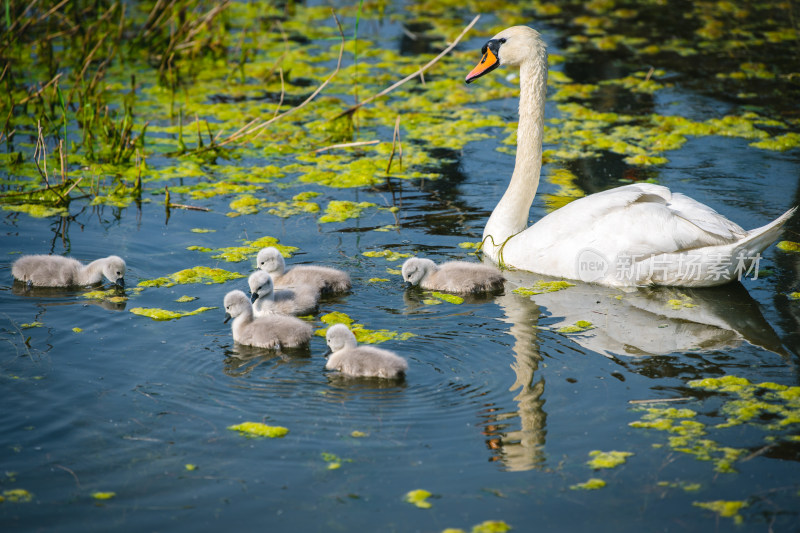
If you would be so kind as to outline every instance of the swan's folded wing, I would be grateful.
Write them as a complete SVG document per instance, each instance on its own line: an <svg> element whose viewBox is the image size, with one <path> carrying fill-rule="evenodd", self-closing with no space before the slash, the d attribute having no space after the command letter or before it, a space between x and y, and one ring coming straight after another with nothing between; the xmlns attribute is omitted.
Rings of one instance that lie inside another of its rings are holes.
<svg viewBox="0 0 800 533"><path fill-rule="evenodd" d="M668 206L673 213L677 216L696 226L703 231L730 241L737 240L747 235L747 232L741 227L718 213L713 209L691 198L680 193L674 193Z"/></svg>

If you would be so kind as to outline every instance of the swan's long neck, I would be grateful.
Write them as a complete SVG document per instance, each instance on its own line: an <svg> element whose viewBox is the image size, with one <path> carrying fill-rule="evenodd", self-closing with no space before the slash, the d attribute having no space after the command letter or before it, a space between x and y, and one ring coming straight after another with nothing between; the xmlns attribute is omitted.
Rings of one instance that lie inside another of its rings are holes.
<svg viewBox="0 0 800 533"><path fill-rule="evenodd" d="M79 267L77 272L78 282L79 285L89 285L98 283L102 281L104 277L103 269L105 264L105 259L98 259L84 266Z"/></svg>
<svg viewBox="0 0 800 533"><path fill-rule="evenodd" d="M547 54L542 48L541 53L523 62L520 66L520 96L516 159L515 166L508 188L491 215L484 230L484 249L494 260L498 260L500 248L507 239L528 227L528 215L539 183L542 159L542 144L547 75Z"/></svg>

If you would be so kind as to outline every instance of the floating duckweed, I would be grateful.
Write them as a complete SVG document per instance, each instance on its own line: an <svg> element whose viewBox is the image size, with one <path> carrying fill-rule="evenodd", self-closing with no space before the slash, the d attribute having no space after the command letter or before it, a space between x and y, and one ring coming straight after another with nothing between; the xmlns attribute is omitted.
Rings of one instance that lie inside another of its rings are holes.
<svg viewBox="0 0 800 533"><path fill-rule="evenodd" d="M19 205L3 205L1 209L8 211L12 211L25 213L34 218L48 218L54 216L68 216L69 212L68 209L61 207L49 207L45 205L37 204L23 204Z"/></svg>
<svg viewBox="0 0 800 533"><path fill-rule="evenodd" d="M185 295L176 299L175 302L181 303L190 302L198 299L198 297Z"/></svg>
<svg viewBox="0 0 800 533"><path fill-rule="evenodd" d="M364 432L356 430L355 430L350 433L351 437L358 438L363 438L368 436L368 434Z"/></svg>
<svg viewBox="0 0 800 533"><path fill-rule="evenodd" d="M741 509L748 506L747 501L735 501L715 500L717 501L703 502L693 502L693 506L703 508L714 512L721 517L733 518L735 524L741 524L743 521L743 517L738 513Z"/></svg>
<svg viewBox="0 0 800 533"><path fill-rule="evenodd" d="M92 493L92 497L97 500L108 500L113 498L117 495L116 494L115 492L107 492L97 491Z"/></svg>
<svg viewBox="0 0 800 533"><path fill-rule="evenodd" d="M399 259L411 257L411 254L398 252L391 250L386 249L381 251L371 251L363 252L362 255L373 258L377 258L381 257L386 259L387 261L392 262L398 261Z"/></svg>
<svg viewBox="0 0 800 533"><path fill-rule="evenodd" d="M352 459L342 459L336 455L331 453L326 452L322 452L321 455L322 459L328 464L326 469L331 470L339 469L342 465L343 462L352 462Z"/></svg>
<svg viewBox="0 0 800 533"><path fill-rule="evenodd" d="M427 509L432 507L431 503L426 500L433 495L429 491L422 489L417 489L408 492L404 497L404 501L413 504L419 508Z"/></svg>
<svg viewBox="0 0 800 533"><path fill-rule="evenodd" d="M230 202L229 207L234 211L228 214L228 216L235 216L253 214L257 213L262 202L255 197L249 194L245 194Z"/></svg>
<svg viewBox="0 0 800 533"><path fill-rule="evenodd" d="M561 327L556 332L563 333L572 333L583 332L595 328L591 322L583 320L579 320L573 325Z"/></svg>
<svg viewBox="0 0 800 533"><path fill-rule="evenodd" d="M349 219L361 217L362 211L370 207L376 207L376 204L369 202L362 202L358 203L350 201L345 201L331 200L326 208L324 215L319 218L320 223L342 222Z"/></svg>
<svg viewBox="0 0 800 533"><path fill-rule="evenodd" d="M210 233L218 231L214 229L200 228L193 228L189 230L194 233Z"/></svg>
<svg viewBox="0 0 800 533"><path fill-rule="evenodd" d="M209 252L213 251L213 249L206 247L195 245L191 245L186 248L187 250L192 251Z"/></svg>
<svg viewBox="0 0 800 533"><path fill-rule="evenodd" d="M519 287L511 292L525 296L530 296L562 290L575 286L575 284L562 280L558 281L549 281L539 280L531 287Z"/></svg>
<svg viewBox="0 0 800 533"><path fill-rule="evenodd" d="M372 278L368 279L368 283L374 283L389 282L390 280L386 278L379 278L375 277L377 278Z"/></svg>
<svg viewBox="0 0 800 533"><path fill-rule="evenodd" d="M179 271L164 277L143 281L138 284L139 287L171 287L177 284L192 284L190 283L219 284L232 280L247 277L243 274L237 273L218 268L213 268L201 266L191 268Z"/></svg>
<svg viewBox="0 0 800 533"><path fill-rule="evenodd" d="M198 467L196 465L192 464L187 464L186 463L185 468L187 471L193 471L197 470Z"/></svg>
<svg viewBox="0 0 800 533"><path fill-rule="evenodd" d="M35 321L33 322L20 324L20 328L22 329L26 329L42 327L45 325L41 322L39 321Z"/></svg>
<svg viewBox="0 0 800 533"><path fill-rule="evenodd" d="M789 241L780 241L776 246L778 249L789 252L800 252L800 243Z"/></svg>
<svg viewBox="0 0 800 533"><path fill-rule="evenodd" d="M656 484L661 487L678 488L686 492L695 492L701 489L702 485L699 483L690 483L681 481L675 482L661 481Z"/></svg>
<svg viewBox="0 0 800 533"><path fill-rule="evenodd" d="M583 483L578 483L570 486L569 488L572 490L596 490L602 488L606 486L606 482L604 480L597 478L590 478L589 480Z"/></svg>
<svg viewBox="0 0 800 533"><path fill-rule="evenodd" d="M476 525L471 529L471 533L505 533L513 529L508 524L502 521L496 520L488 520Z"/></svg>
<svg viewBox="0 0 800 533"><path fill-rule="evenodd" d="M5 500L12 502L19 503L24 503L31 502L33 498L33 494L28 491L24 489L11 489L7 490L4 490L2 494Z"/></svg>
<svg viewBox="0 0 800 533"><path fill-rule="evenodd" d="M257 422L245 422L240 424L229 426L228 429L233 431L237 431L248 437L264 437L273 438L284 437L289 431L287 428L279 426L271 426Z"/></svg>
<svg viewBox="0 0 800 533"><path fill-rule="evenodd" d="M340 324L338 323L344 324L348 326L354 322L354 320L344 313L340 312L331 312L320 317L321 321L326 324L331 325Z"/></svg>
<svg viewBox="0 0 800 533"><path fill-rule="evenodd" d="M707 378L699 380L692 380L687 383L688 386L694 388L701 388L725 392L739 392L745 390L752 385L748 379L729 375L718 378Z"/></svg>
<svg viewBox="0 0 800 533"><path fill-rule="evenodd" d="M449 303L458 305L464 303L464 298L456 295L443 293L434 291L429 294L438 299Z"/></svg>
<svg viewBox="0 0 800 533"><path fill-rule="evenodd" d="M83 332L82 328L78 327L74 327L73 329L72 327L72 331L76 333L80 333Z"/></svg>
<svg viewBox="0 0 800 533"><path fill-rule="evenodd" d="M130 309L131 313L143 316L146 316L157 321L165 321L199 314L211 310L217 309L217 307L201 307L189 312L177 312L156 308L144 308L138 307Z"/></svg>
<svg viewBox="0 0 800 533"><path fill-rule="evenodd" d="M128 294L135 295L141 292L143 288L136 287L138 288L132 288L126 289L124 293L120 294L119 289L115 288L104 290L99 290L89 291L82 294L82 297L91 300L103 300L115 303L121 303L128 300Z"/></svg>
<svg viewBox="0 0 800 533"><path fill-rule="evenodd" d="M635 455L631 452L611 451L607 452L603 452L599 450L594 450L589 452L589 456L594 458L586 462L592 469L609 468L607 469L614 468L625 463L627 457Z"/></svg>
<svg viewBox="0 0 800 533"><path fill-rule="evenodd" d="M462 242L458 244L459 247L463 249L481 249L482 245L481 241L477 242Z"/></svg>

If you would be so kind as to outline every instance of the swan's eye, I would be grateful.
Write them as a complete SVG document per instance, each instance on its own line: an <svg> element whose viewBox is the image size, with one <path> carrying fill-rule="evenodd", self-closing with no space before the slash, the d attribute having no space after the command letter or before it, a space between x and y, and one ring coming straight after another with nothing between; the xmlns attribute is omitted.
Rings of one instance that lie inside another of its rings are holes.
<svg viewBox="0 0 800 533"><path fill-rule="evenodd" d="M506 38L501 38L500 40L499 38L499 43L502 44L506 43L507 42Z"/></svg>

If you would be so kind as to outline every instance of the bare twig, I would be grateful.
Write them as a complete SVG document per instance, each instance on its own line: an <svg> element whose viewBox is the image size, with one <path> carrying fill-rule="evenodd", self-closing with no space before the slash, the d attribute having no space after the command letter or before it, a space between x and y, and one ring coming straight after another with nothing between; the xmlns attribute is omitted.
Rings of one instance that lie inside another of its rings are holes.
<svg viewBox="0 0 800 533"><path fill-rule="evenodd" d="M422 78L423 73L436 63L453 49L468 31L476 24L481 15L476 15L453 42L437 56L425 65L412 74L390 86L375 95L344 111L334 118L339 118L342 116L353 113L361 107L380 97L385 95L402 85L418 76Z"/></svg>
<svg viewBox="0 0 800 533"><path fill-rule="evenodd" d="M658 399L636 400L629 400L629 404L644 404L655 403L670 402L685 401L689 401L693 398L669 398L667 399Z"/></svg>
<svg viewBox="0 0 800 533"><path fill-rule="evenodd" d="M341 38L341 43L336 67L326 80L308 97L300 104L268 120L256 125L242 128L219 143L218 146L222 146L242 139L258 133L274 122L283 118L303 108L315 98L330 82L338 73L340 69L345 45L345 37L340 23L335 11L331 11L337 24Z"/></svg>
<svg viewBox="0 0 800 533"><path fill-rule="evenodd" d="M355 142L330 145L325 147L314 150L314 153L318 153L332 149L345 148L377 144L381 141L376 139L377 140Z"/></svg>
<svg viewBox="0 0 800 533"><path fill-rule="evenodd" d="M69 469L69 468L59 464L54 465L54 466L63 470L69 473L74 479L76 483L77 488L80 490L81 489L81 485L79 480L77 476L73 470Z"/></svg>
<svg viewBox="0 0 800 533"><path fill-rule="evenodd" d="M400 114L397 117L393 134L393 139L392 150L385 174L389 174L395 153L396 146L399 147L399 159L400 169L402 172L402 145L400 142Z"/></svg>

